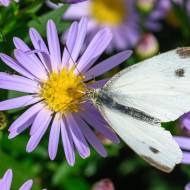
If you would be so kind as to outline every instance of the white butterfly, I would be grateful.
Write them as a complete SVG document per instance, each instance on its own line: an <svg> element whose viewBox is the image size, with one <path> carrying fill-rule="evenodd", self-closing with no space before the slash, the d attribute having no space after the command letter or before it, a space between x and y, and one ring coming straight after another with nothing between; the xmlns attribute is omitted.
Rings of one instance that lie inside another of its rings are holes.
<svg viewBox="0 0 190 190"><path fill-rule="evenodd" d="M180 163L182 159L182 153L178 145L174 140L170 132L161 127L161 122L167 122L175 120L184 113L190 110L190 48L180 48L156 56L125 69L117 74L101 89L96 90L90 95L94 103L99 109L105 119L111 127L131 148L145 160L155 167L165 172L171 172L176 164Z"/></svg>

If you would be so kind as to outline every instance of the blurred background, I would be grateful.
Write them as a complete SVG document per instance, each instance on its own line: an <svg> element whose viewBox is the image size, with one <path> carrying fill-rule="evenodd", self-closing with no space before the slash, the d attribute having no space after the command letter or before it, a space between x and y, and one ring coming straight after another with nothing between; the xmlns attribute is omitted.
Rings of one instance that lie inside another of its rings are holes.
<svg viewBox="0 0 190 190"><path fill-rule="evenodd" d="M190 180L190 165L178 165L171 174L166 174L157 170L146 163L122 142L117 145L112 144L107 140L102 137L99 137L105 145L108 152L108 158L101 157L91 148L91 156L85 160L77 156L76 163L73 167L68 166L64 156L63 150L61 144L55 161L50 161L47 153L48 139L49 133L47 133L38 147L35 151L29 154L25 151L27 142L29 138L28 131L12 140L8 140L8 127L24 110L12 110L5 112L0 112L0 178L8 168L12 168L14 172L14 177L12 189L17 190L20 185L27 179L34 179L34 190L38 190L44 188L51 190L87 190L91 189L96 190L175 190L181 190ZM111 76L119 70L156 54L162 52L179 47L190 45L190 1L186 0L181 0L171 1L163 0L164 7L156 9L161 0L134 0L136 15L138 15L138 27L140 32L139 37L135 44L131 44L126 48L134 50L133 56L126 62L109 74ZM14 49L12 40L14 36L20 37L31 46L28 34L29 27L34 27L45 37L46 35L45 30L47 20L51 18L55 21L61 38L62 33L66 31L71 22L70 20L63 21L62 17L67 9L72 5L66 4L55 9L44 1L36 0L20 0L20 3L12 2L9 7L0 6L0 52L12 55ZM163 125L174 134L188 136L189 134L181 129L180 121L169 123ZM19 96L21 93L0 90L0 100ZM13 71L0 62L0 71L13 73ZM110 179L102 182L107 184L103 187L100 185L97 186L93 184L103 179ZM104 57L107 57L114 53L120 51L116 48L113 48L112 52L105 53ZM146 21L153 18L155 25L148 25ZM54 3L62 3L58 1ZM153 16L151 14L156 11Z"/></svg>

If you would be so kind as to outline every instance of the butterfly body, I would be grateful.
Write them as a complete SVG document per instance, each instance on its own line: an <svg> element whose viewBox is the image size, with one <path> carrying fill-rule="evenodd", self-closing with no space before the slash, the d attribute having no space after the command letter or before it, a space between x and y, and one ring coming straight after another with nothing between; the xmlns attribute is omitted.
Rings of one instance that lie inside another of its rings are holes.
<svg viewBox="0 0 190 190"><path fill-rule="evenodd" d="M182 115L190 110L190 53L189 48L178 48L178 49L163 53L134 65L127 68L118 73L107 82L102 89L93 90L91 94L91 98L94 104L100 111L102 115L109 125L122 139L131 148L146 161L155 167L165 172L171 172L175 166L175 165L180 163L182 159L182 152L170 132L161 127L161 123L165 122L174 121Z"/></svg>

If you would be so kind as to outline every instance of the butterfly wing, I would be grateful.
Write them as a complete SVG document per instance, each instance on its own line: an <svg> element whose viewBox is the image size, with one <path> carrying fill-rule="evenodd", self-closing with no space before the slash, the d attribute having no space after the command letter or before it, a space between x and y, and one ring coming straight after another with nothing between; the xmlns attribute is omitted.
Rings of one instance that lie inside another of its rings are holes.
<svg viewBox="0 0 190 190"><path fill-rule="evenodd" d="M179 49L170 51L156 56L152 58L148 59L130 67L125 69L116 75L105 85L104 90L105 90L114 97L115 101L119 102L120 104L135 108L141 110L150 115L161 120L163 122L173 121L186 112L190 110L190 48L179 48Z"/></svg>
<svg viewBox="0 0 190 190"><path fill-rule="evenodd" d="M133 118L133 117L127 115L117 111L118 110L111 109L103 105L99 106L100 111L109 124L114 130L123 140L127 144L138 154L145 160L153 166L165 172L171 172L173 168L174 168L176 164L180 163L182 157L182 153L179 147L173 138L169 131L167 131L158 124L153 125Z"/></svg>

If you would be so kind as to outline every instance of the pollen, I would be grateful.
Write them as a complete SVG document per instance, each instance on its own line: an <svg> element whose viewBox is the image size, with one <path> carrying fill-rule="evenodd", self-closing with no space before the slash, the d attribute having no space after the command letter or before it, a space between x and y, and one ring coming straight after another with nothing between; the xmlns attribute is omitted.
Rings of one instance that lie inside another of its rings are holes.
<svg viewBox="0 0 190 190"><path fill-rule="evenodd" d="M69 70L65 69L64 69L58 73L53 72L49 77L49 79L42 84L41 93L41 97L43 98L47 105L52 111L57 112L65 113L69 111L70 112L78 112L80 107L81 102L84 101L85 91L86 93L86 88L84 82L83 83L84 76L74 74L74 69Z"/></svg>
<svg viewBox="0 0 190 190"><path fill-rule="evenodd" d="M124 20L126 15L126 10L125 1L123 0L92 0L91 8L91 12L92 16L93 17L101 24L107 24L111 26L117 26L121 24Z"/></svg>

